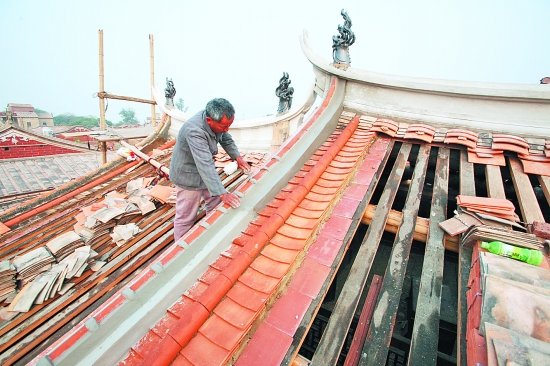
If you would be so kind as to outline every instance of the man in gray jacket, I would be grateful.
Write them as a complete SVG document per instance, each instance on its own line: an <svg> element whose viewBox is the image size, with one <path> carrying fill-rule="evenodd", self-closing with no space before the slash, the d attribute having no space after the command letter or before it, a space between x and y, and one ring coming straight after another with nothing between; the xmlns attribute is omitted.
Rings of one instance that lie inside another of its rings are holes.
<svg viewBox="0 0 550 366"><path fill-rule="evenodd" d="M222 201L235 208L240 205L240 197L226 191L220 179L215 166L213 156L218 153L218 142L245 173L250 173L250 167L242 158L231 136L227 131L234 120L235 111L230 102L222 98L216 98L208 102L205 109L200 111L184 123L179 132L173 152L170 167L170 179L177 187L177 194L176 211L174 223L174 239L178 240L193 226L200 203L201 197L204 197L207 212L211 211Z"/></svg>

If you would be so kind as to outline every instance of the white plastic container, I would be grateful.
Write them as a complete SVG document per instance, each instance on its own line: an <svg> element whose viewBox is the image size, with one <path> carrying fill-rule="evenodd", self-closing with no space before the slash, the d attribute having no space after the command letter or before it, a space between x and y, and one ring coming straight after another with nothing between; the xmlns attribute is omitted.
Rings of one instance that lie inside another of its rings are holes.
<svg viewBox="0 0 550 366"><path fill-rule="evenodd" d="M232 174L238 169L238 165L237 162L233 161L229 163L223 168L223 170L227 175L231 175Z"/></svg>

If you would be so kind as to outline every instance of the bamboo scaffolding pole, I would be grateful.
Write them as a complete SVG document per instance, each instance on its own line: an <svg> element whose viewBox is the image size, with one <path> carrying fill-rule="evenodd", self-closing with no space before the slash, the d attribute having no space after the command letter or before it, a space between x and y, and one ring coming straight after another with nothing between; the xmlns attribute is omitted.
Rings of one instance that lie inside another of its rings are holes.
<svg viewBox="0 0 550 366"><path fill-rule="evenodd" d="M105 92L99 92L97 96L101 99L107 98L105 99L114 99L130 101L142 103L151 104L155 105L157 103L153 100L151 100L138 98L123 96L116 95Z"/></svg>
<svg viewBox="0 0 550 366"><path fill-rule="evenodd" d="M134 146L131 145L124 141L120 141L120 144L125 147L126 147L139 157L147 162L157 169L161 171L168 176L169 176L169 168L168 168L162 164L155 160L151 158L147 155Z"/></svg>
<svg viewBox="0 0 550 366"><path fill-rule="evenodd" d="M103 36L103 30L100 29L99 32L99 91L98 95L105 91L104 84L104 73ZM105 115L105 100L101 97L99 98L100 110L100 130L106 130ZM107 153L106 142L101 142L102 164L107 164Z"/></svg>
<svg viewBox="0 0 550 366"><path fill-rule="evenodd" d="M154 99L154 97L152 89L153 88L155 84L154 79L154 39L152 34L149 35L150 51L150 63L151 85L151 99ZM151 104L151 121L153 127L156 126L156 115L155 104Z"/></svg>

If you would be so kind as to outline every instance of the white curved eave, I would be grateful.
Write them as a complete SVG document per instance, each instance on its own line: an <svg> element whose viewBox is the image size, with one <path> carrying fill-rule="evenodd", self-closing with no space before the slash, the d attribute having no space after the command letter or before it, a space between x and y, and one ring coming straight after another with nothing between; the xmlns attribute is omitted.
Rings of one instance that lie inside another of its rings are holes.
<svg viewBox="0 0 550 366"><path fill-rule="evenodd" d="M231 127L229 131L241 151L271 151L273 140L273 127L280 122L289 122L289 135L291 135L296 131L304 116L311 107L314 102L315 97L313 84L307 98L302 104L295 107L283 115L275 115L257 118L242 120L236 120ZM171 124L169 133L172 137L176 137L183 123L192 116L175 108L168 108L164 103L164 96L158 86L152 88L154 99L164 113L171 117Z"/></svg>
<svg viewBox="0 0 550 366"><path fill-rule="evenodd" d="M439 127L460 128L525 136L550 137L550 85L534 84L516 84L472 82L419 78L382 74L356 69L349 67L345 70L337 68L314 52L309 44L306 30L300 38L302 49L305 55L313 65L316 72L337 76L348 81L344 105L345 109L380 118L389 118L399 122L414 123L424 123Z"/></svg>

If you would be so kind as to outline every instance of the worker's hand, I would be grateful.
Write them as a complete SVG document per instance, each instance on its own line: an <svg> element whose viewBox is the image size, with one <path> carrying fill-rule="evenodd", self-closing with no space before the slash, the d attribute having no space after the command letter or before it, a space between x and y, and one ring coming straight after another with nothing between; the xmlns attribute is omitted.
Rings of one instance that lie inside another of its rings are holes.
<svg viewBox="0 0 550 366"><path fill-rule="evenodd" d="M249 174L251 172L250 165L240 156L236 158L236 161L238 165L238 169L239 167L245 174Z"/></svg>
<svg viewBox="0 0 550 366"><path fill-rule="evenodd" d="M221 201L229 205L233 208L236 208L240 206L240 200L238 196L232 193L228 193L220 195Z"/></svg>

